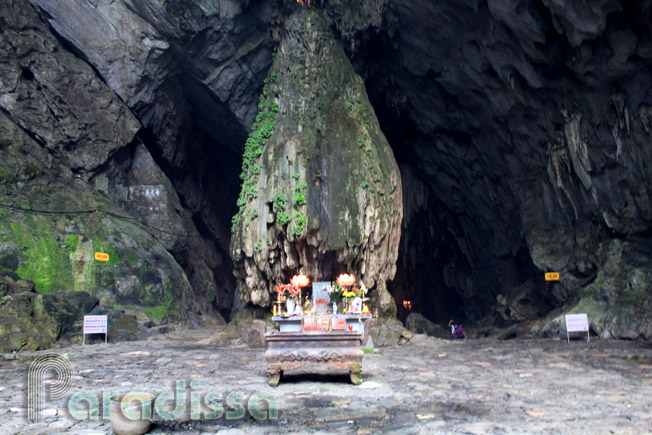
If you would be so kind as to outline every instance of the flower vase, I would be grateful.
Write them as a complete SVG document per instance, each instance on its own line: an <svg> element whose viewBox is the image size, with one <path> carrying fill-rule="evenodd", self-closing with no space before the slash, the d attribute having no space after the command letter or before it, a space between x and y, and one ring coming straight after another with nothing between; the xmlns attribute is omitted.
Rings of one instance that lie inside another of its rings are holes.
<svg viewBox="0 0 652 435"><path fill-rule="evenodd" d="M294 313L295 307L295 302L292 298L288 297L286 301L287 314L291 315Z"/></svg>

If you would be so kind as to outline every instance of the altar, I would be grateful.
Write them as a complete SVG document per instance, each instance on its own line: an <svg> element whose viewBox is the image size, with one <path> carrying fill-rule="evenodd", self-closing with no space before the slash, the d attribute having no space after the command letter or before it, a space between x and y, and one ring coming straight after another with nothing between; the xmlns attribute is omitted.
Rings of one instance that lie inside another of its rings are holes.
<svg viewBox="0 0 652 435"><path fill-rule="evenodd" d="M265 322L258 320L254 320L254 324L258 328L262 343L266 347L265 356L267 364L267 370L270 376L269 385L273 387L278 386L283 374L303 367L307 364L319 364L336 369L348 371L353 384L358 385L362 382L361 375L363 353L361 347L366 344L370 334L370 330L376 323L377 319L369 318L363 325L363 330L357 331L340 330L326 331L322 330L304 331L312 325L304 323L303 330L291 332L284 332L278 331L266 332ZM347 321L343 316L339 323ZM359 316L357 320L359 326Z"/></svg>
<svg viewBox="0 0 652 435"><path fill-rule="evenodd" d="M328 315L294 315L292 316L273 316L272 319L278 326L280 332L300 332L303 330L311 330L310 325L319 324L323 326L326 331L328 328L328 322ZM373 317L369 314L361 314L340 314L330 315L331 319L331 330L356 331L354 332L363 331L365 322Z"/></svg>
<svg viewBox="0 0 652 435"><path fill-rule="evenodd" d="M359 288L355 287L355 276L341 273L335 283L327 282L315 282L312 286L312 292L303 299L301 289L309 285L310 279L303 275L295 275L289 284L277 284L275 290L277 297L272 309L272 320L278 327L278 331L267 332L264 321L255 320L263 344L266 348L265 355L268 373L272 376L268 385L276 387L284 372L297 370L307 365L324 365L335 369L348 371L352 383L359 384L363 381L359 376L362 368L362 346L366 344L372 327L377 323L366 304L366 289L362 283Z"/></svg>

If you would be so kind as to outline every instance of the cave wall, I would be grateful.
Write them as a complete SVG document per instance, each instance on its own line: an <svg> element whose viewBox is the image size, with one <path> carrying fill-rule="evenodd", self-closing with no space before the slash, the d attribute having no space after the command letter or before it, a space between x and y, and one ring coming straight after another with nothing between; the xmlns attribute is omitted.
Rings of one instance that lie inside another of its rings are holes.
<svg viewBox="0 0 652 435"><path fill-rule="evenodd" d="M393 0L392 9L396 19L392 34L367 41L367 51L354 64L363 69L371 99L400 163L414 167L451 214L453 224L446 224L465 260L459 273L450 274L446 281L464 300L466 316L476 320L488 315L494 323L528 320L594 295L585 286L600 277L608 261L608 248L616 239L636 246L649 238L650 194L649 136L650 76L650 2L498 1L470 1L421 4ZM627 325L615 326L606 311L592 310L596 331L601 334L606 329L645 331L646 315L630 306L627 316L616 316ZM615 307L633 291L625 285L601 302ZM543 271L561 271L562 281L553 285L542 282ZM635 297L640 307L649 302L650 287L646 287ZM639 261L624 254L620 266L629 270Z"/></svg>
<svg viewBox="0 0 652 435"><path fill-rule="evenodd" d="M238 192L237 179L241 148L256 111L256 94L271 62L271 47L266 26L269 26L273 5L261 3L251 7L240 1L202 2L171 2L128 1L109 3L66 1L34 1L57 36L64 40L70 49L93 67L101 78L129 108L142 124L138 139L153 158L153 165L163 170L158 176L139 167L134 154L123 153L91 175L102 180L101 186L107 192L125 188L132 191L142 185L155 184L160 174L172 182L164 192L173 199L134 215L147 222L164 224L170 234L158 232L157 236L168 239L166 245L186 271L195 291L189 302L196 317L222 316L228 320L233 303L235 282L228 250L230 238L230 217L234 212ZM166 210L178 210L173 225Z"/></svg>
<svg viewBox="0 0 652 435"><path fill-rule="evenodd" d="M650 261L646 248L651 232L650 180L651 56L650 1L488 0L416 3L403 0L315 0L312 8L323 9L329 17L331 30L363 81L380 125L401 168L406 200L396 277L389 287L399 303L407 296L417 301L432 320L440 321L450 314L472 321L480 329L536 319L573 308L590 311L597 334L649 337ZM134 210L139 219L168 226L184 237L160 237L192 282L193 311L227 314L234 302L235 277L229 252L231 218L236 212L242 151L257 110L258 99L287 13L302 6L290 0L172 1L123 0L110 3L79 0L29 0L33 8L17 26L8 47L27 54L18 62L6 48L2 55L7 71L2 100L4 115L27 132L61 167L131 212L113 192L128 186L164 185L164 203L171 216L154 210ZM54 54L32 60L24 42L39 40ZM66 81L75 93L73 105L49 90ZM557 284L542 282L543 271L560 271L562 278ZM20 14L25 5L7 0L2 4L10 15ZM14 88L30 83L28 98L11 99ZM142 159L149 161L140 174L160 181L142 181L135 168ZM60 59L63 54L76 59L74 69ZM29 181L29 170L21 166L19 173Z"/></svg>
<svg viewBox="0 0 652 435"><path fill-rule="evenodd" d="M141 125L125 104L98 78L92 68L67 50L51 33L28 2L0 2L2 17L0 79L0 238L2 243L0 271L4 283L22 282L14 292L11 285L2 285L2 317L9 322L3 332L3 349L10 351L49 345L63 332L52 318L46 301L74 300L82 304L72 311L76 316L86 314L81 306L90 300L100 301L107 307L138 305L144 318L150 315L154 321L186 319L185 295L192 293L186 274L161 242L87 182L89 174L98 170L106 160L133 145ZM84 292L86 296L54 296L55 292ZM94 252L108 253L107 261L95 261ZM14 323L10 320L21 314L28 317ZM15 326L27 323L27 331ZM33 291L50 295L45 299ZM68 312L68 305L58 308Z"/></svg>

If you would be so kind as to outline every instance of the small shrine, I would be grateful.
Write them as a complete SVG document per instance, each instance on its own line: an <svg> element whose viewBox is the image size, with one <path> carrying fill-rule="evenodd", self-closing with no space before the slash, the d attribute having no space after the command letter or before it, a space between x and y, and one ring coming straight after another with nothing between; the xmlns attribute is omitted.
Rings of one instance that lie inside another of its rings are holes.
<svg viewBox="0 0 652 435"><path fill-rule="evenodd" d="M361 346L366 344L369 334L369 329L375 322L367 305L367 290L364 284L357 286L355 275L341 274L332 282L313 282L310 290L310 279L304 275L294 275L289 283L278 284L274 289L277 296L272 308L273 320L278 326L279 330L262 335L267 348L265 354L268 366L268 371L271 376L270 385L277 386L283 372L301 367L308 363L321 363L342 370L348 370L354 385L362 382L358 375L361 370L362 353Z"/></svg>

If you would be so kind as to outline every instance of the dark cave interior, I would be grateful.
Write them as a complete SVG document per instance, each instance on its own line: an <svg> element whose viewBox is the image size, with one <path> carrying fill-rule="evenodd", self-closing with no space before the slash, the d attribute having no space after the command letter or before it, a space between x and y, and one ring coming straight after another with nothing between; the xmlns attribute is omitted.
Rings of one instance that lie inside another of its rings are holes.
<svg viewBox="0 0 652 435"><path fill-rule="evenodd" d="M387 283L402 322L413 311L442 326L450 320L504 326L542 317L581 296L583 286L595 279L604 262L604 248L616 237L649 236L649 170L647 166L652 98L649 88L652 58L649 3L632 1L575 2L567 9L564 2L520 1L516 3L477 1L415 3L401 0L373 2L314 1L330 19L332 32L364 83L369 100L398 165L403 186L403 222L394 278ZM159 43L139 59L140 47L104 46L102 37L85 32L84 13L92 14L109 28L114 24L93 5L78 14L63 14L45 0L32 0L42 19L62 46L91 67L96 75L116 93L141 125L135 139L105 165L88 169L99 174L125 165L141 143L175 188L185 225L197 233L171 251L201 295L208 280L215 284L212 308L228 321L241 308L230 251L232 217L236 213L244 148L266 75L271 68L283 28L296 19L296 2L260 0L239 3L233 11L193 12L188 2L163 2L164 6L136 0L137 7L120 12L140 21ZM559 288L542 282L542 273L553 268L565 274L566 283ZM327 252L322 262L323 275L347 271ZM21 69L20 80L31 83L40 77L37 67ZM203 301L192 308L201 314ZM288 278L299 269L284 270Z"/></svg>

